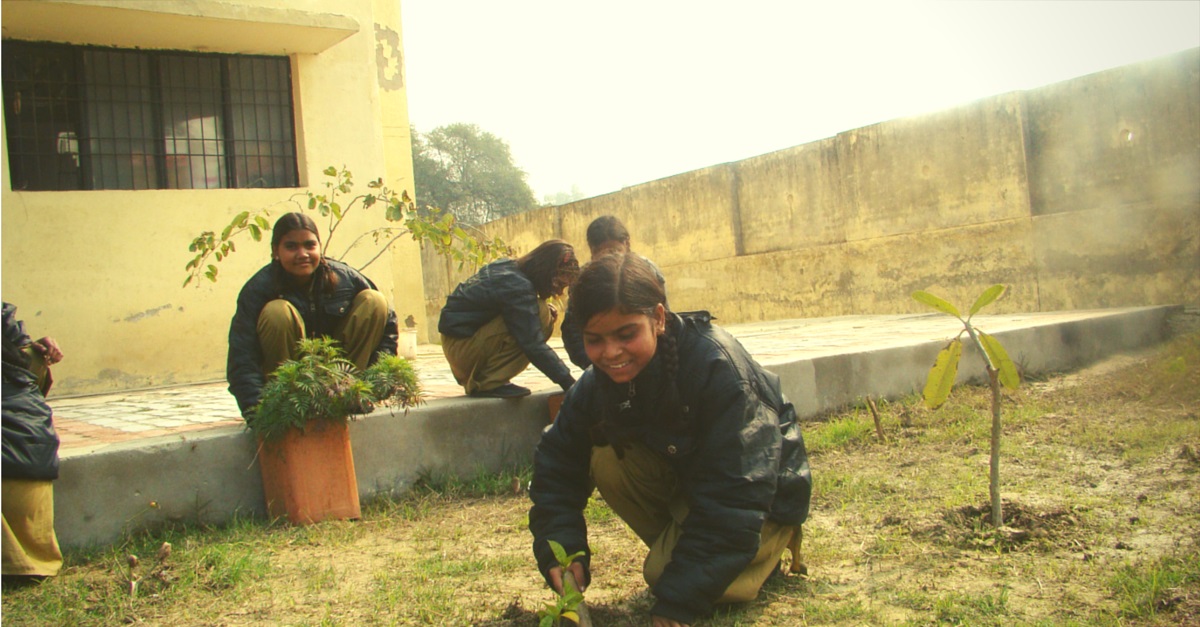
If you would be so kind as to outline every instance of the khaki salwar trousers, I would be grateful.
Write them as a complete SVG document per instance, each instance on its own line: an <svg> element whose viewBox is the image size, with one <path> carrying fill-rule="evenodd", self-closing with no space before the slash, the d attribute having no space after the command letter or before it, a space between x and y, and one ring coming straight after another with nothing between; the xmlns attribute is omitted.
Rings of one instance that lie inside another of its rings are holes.
<svg viewBox="0 0 1200 627"><path fill-rule="evenodd" d="M388 302L381 292L374 290L363 290L356 295L347 314L334 330L331 338L337 341L344 354L360 370L366 370L375 349L382 340L388 316ZM283 361L298 358L298 342L306 336L305 324L301 315L291 303L280 298L267 303L258 316L257 330L263 357L263 370L267 373L273 372Z"/></svg>
<svg viewBox="0 0 1200 627"><path fill-rule="evenodd" d="M530 361L507 328L502 316L497 316L468 338L458 338L445 335L441 336L443 352L458 383L463 386L467 394L489 391L509 382L529 366ZM540 300L538 314L544 337L548 338L553 331L554 315L552 307L547 300Z"/></svg>
<svg viewBox="0 0 1200 627"><path fill-rule="evenodd" d="M610 508L625 521L650 549L643 567L644 580L653 588L661 576L682 533L682 525L688 514L688 507L679 487L677 478L669 464L642 445L634 444L620 460L611 446L592 448L591 471L592 479ZM738 603L753 600L780 560L797 527L783 525L767 520L762 529L759 549L753 560L728 587L716 603Z"/></svg>
<svg viewBox="0 0 1200 627"><path fill-rule="evenodd" d="M62 565L63 559L54 529L53 485L49 480L2 479L1 483L0 507L3 519L3 530L0 539L3 575L48 576L57 575Z"/></svg>

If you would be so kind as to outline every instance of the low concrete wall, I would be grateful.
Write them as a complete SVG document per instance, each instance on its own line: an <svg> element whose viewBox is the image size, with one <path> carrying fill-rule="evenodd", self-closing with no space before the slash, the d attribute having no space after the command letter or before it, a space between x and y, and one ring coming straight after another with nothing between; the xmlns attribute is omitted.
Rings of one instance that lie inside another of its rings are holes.
<svg viewBox="0 0 1200 627"><path fill-rule="evenodd" d="M260 470L255 461L257 445L253 436L240 427L225 427L197 432L184 438L166 437L111 446L101 451L62 459L60 477L55 483L55 526L61 545L70 548L111 543L125 533L169 522L222 523L235 516L266 517ZM349 425L361 499L405 492L422 473L444 473L450 476L469 477L482 472L497 472L511 465L528 463L543 427L548 423L547 392L516 400L455 398L434 401L403 414L381 410Z"/></svg>
<svg viewBox="0 0 1200 627"><path fill-rule="evenodd" d="M676 310L709 309L727 323L855 314L885 314L923 311L908 295L919 288L932 291L953 302L970 302L991 283L1010 284L1010 294L993 308L1003 313L1179 303L1200 304L1200 103L1200 48L1028 91L999 95L940 112L880 123L777 152L633 186L614 193L499 220L484 228L525 250L553 236L571 241L586 256L586 227L595 216L616 214L630 228L634 249L655 261L665 272L672 305ZM426 311L434 323L447 294L465 275L449 276L426 256Z"/></svg>

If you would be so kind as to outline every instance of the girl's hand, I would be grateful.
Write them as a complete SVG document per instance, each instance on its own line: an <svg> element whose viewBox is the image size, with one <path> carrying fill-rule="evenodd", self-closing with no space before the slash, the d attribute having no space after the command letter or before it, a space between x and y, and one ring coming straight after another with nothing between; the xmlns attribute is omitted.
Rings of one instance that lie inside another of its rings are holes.
<svg viewBox="0 0 1200 627"><path fill-rule="evenodd" d="M31 343L31 347L37 352L44 357L47 365L52 365L57 363L62 360L63 354L56 342L51 337L45 337Z"/></svg>
<svg viewBox="0 0 1200 627"><path fill-rule="evenodd" d="M655 615L652 617L653 621L653 627L690 627L689 625L675 621L671 619Z"/></svg>
<svg viewBox="0 0 1200 627"><path fill-rule="evenodd" d="M563 595L563 569L559 566L554 566L548 571L550 583L552 587L559 595ZM569 567L572 574L574 575L575 581L579 583L581 594L586 587L583 564L574 561Z"/></svg>

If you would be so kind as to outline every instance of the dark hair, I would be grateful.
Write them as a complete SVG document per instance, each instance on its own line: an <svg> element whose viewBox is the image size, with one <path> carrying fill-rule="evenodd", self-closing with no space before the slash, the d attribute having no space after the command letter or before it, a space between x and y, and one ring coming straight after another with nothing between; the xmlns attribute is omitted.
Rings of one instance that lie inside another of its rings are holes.
<svg viewBox="0 0 1200 627"><path fill-rule="evenodd" d="M617 253L599 258L585 265L571 291L568 309L572 318L584 327L592 316L617 308L622 314L640 313L652 316L657 305L666 303L664 288L649 262L637 254Z"/></svg>
<svg viewBox="0 0 1200 627"><path fill-rule="evenodd" d="M271 247L272 257L275 250L285 236L294 230L306 230L314 234L320 244L321 239L316 223L309 215L301 212L289 212L281 216L275 223L272 230ZM337 276L328 265L323 253L320 263L314 274L314 278L319 277L323 279L320 283L324 292L332 293L336 287L338 282ZM280 285L285 284L289 279L278 260L273 259L272 263L275 270L275 280Z"/></svg>
<svg viewBox="0 0 1200 627"><path fill-rule="evenodd" d="M306 230L312 232L320 242L320 235L316 223L309 215L299 212L291 212L283 215L275 222L272 232L271 247L272 253L286 235L292 231L297 230Z"/></svg>
<svg viewBox="0 0 1200 627"><path fill-rule="evenodd" d="M518 268L533 284L539 299L544 299L561 292L572 284L579 273L579 265L572 246L565 241L556 239L543 242L532 251L516 260Z"/></svg>
<svg viewBox="0 0 1200 627"><path fill-rule="evenodd" d="M588 226L586 235L589 248L594 249L607 242L619 241L624 243L628 249L630 242L630 235L627 229L619 219L611 215L606 215L595 219Z"/></svg>
<svg viewBox="0 0 1200 627"><path fill-rule="evenodd" d="M642 314L653 317L658 305L666 306L665 289L653 267L646 259L635 253L618 253L598 258L585 265L571 291L568 306L569 315L584 327L593 316L615 309L623 314ZM656 353L661 359L668 383L665 387L665 394L658 402L656 413L670 427L676 429L686 428L686 409L679 398L677 380L679 365L677 338L678 326L675 316L668 311L665 330L658 338ZM617 448L620 456L621 444L614 435L619 419L615 412L615 403L608 403L597 428L606 435L601 439L593 431L593 439L607 440ZM605 377L600 377L601 389L613 393L611 382Z"/></svg>

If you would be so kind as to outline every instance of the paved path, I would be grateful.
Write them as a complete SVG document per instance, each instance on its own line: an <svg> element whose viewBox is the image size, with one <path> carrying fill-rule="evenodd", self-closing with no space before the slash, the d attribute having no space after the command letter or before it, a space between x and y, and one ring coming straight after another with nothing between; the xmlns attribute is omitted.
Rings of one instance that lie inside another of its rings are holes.
<svg viewBox="0 0 1200 627"><path fill-rule="evenodd" d="M82 454L109 444L239 424L243 421L224 381L81 397L51 399L63 457ZM957 321L940 313L882 316L856 316L787 320L725 326L762 364L769 365L825 355L856 352L924 340L950 339L961 327ZM438 345L420 345L416 363L428 400L461 396L463 391L454 381ZM975 323L990 333L1024 326L1079 319L1098 314L1088 311L978 316ZM556 386L532 366L513 381L537 391ZM558 337L550 344L566 360Z"/></svg>

